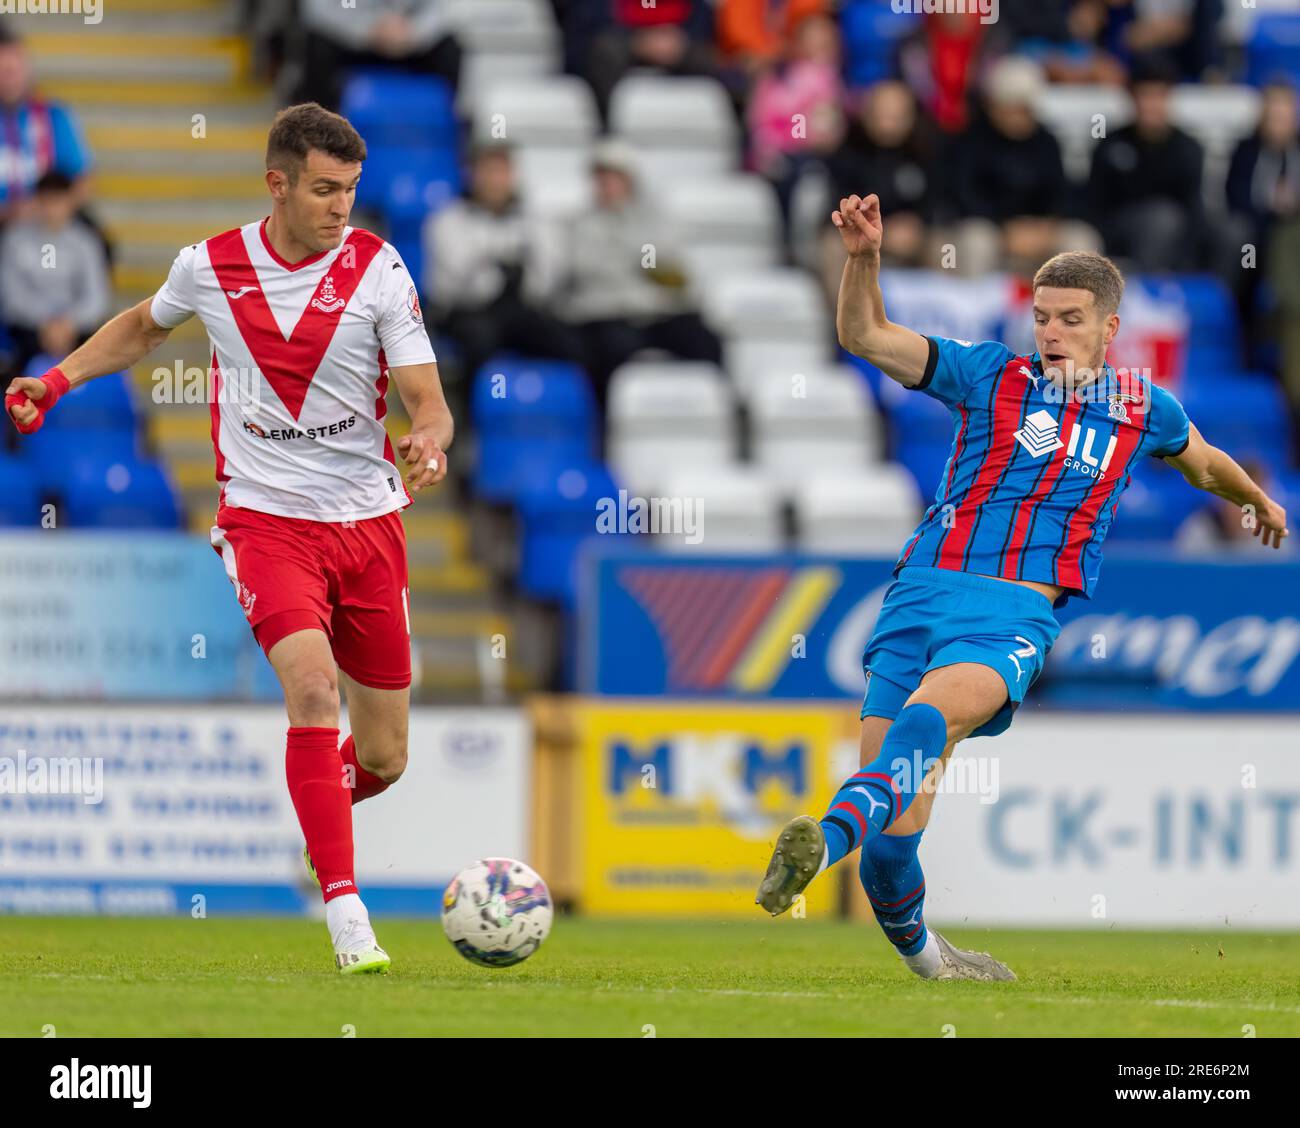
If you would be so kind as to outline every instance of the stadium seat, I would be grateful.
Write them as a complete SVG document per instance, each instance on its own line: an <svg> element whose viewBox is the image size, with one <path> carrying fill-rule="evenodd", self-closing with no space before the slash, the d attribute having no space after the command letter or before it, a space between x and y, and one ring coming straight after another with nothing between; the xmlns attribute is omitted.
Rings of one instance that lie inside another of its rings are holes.
<svg viewBox="0 0 1300 1128"><path fill-rule="evenodd" d="M550 76L537 79L503 79L486 85L473 108L474 138L484 141L500 140L519 147L585 148L591 145L598 130L598 115L594 94L583 80L574 76Z"/></svg>
<svg viewBox="0 0 1300 1128"><path fill-rule="evenodd" d="M1256 20L1247 48L1248 65L1247 78L1253 85L1261 86L1280 77L1300 84L1300 14L1292 10L1288 12L1273 12L1261 13Z"/></svg>
<svg viewBox="0 0 1300 1128"><path fill-rule="evenodd" d="M1258 459L1271 466L1290 466L1293 460L1288 404L1279 380L1269 373L1221 373L1218 379L1189 384L1183 391L1182 404L1207 441L1226 450L1236 459Z"/></svg>
<svg viewBox="0 0 1300 1128"><path fill-rule="evenodd" d="M441 78L411 74L385 69L365 69L353 72L345 87L340 110L367 142L368 148L381 147L404 149L410 151L454 151L458 143L458 130L450 87Z"/></svg>
<svg viewBox="0 0 1300 1128"><path fill-rule="evenodd" d="M770 373L790 375L812 371L826 366L832 362L831 350L824 343L805 340L791 341L754 339L742 337L731 337L724 340L724 364L736 388L747 388Z"/></svg>
<svg viewBox="0 0 1300 1128"><path fill-rule="evenodd" d="M799 548L805 552L832 554L864 554L892 556L898 552L917 524L923 512L922 497L911 475L901 466L884 464L849 472L817 473L799 482L792 495Z"/></svg>
<svg viewBox="0 0 1300 1128"><path fill-rule="evenodd" d="M737 458L737 421L731 393L720 370L706 363L632 362L615 371L610 383L607 427L609 463L630 488L647 493L656 489L666 476L677 471L734 464Z"/></svg>
<svg viewBox="0 0 1300 1128"><path fill-rule="evenodd" d="M562 219L589 211L594 201L594 186L590 166L591 150L586 145L566 148L524 147L513 153L522 202L529 211L547 217Z"/></svg>
<svg viewBox="0 0 1300 1128"><path fill-rule="evenodd" d="M11 527L39 527L41 519L41 507L42 493L39 476L32 461L13 457L0 453L0 526Z"/></svg>
<svg viewBox="0 0 1300 1128"><path fill-rule="evenodd" d="M849 82L856 87L865 87L892 76L894 72L893 58L899 40L911 31L913 25L894 11L889 0L850 0L841 9L841 28Z"/></svg>
<svg viewBox="0 0 1300 1128"><path fill-rule="evenodd" d="M813 277L805 272L792 269L774 269L732 275L716 283L704 297L701 313L718 334L756 339L774 339L815 342L829 338L832 328L824 297Z"/></svg>
<svg viewBox="0 0 1300 1128"><path fill-rule="evenodd" d="M662 212L674 226L680 245L687 249L687 257L693 271L698 271L697 261L701 253L725 253L731 266L738 270L775 266L778 260L781 219L775 192L770 182L753 174L735 174L705 179L683 181L663 188Z"/></svg>
<svg viewBox="0 0 1300 1128"><path fill-rule="evenodd" d="M524 595L557 602L571 610L576 603L580 580L577 570L582 545L602 535L597 524L602 498L606 507L618 499L618 484L602 464L590 461L557 459L546 473L535 476L520 493L517 504L522 526L522 537L519 582ZM605 536L622 538L616 527Z"/></svg>
<svg viewBox="0 0 1300 1128"><path fill-rule="evenodd" d="M78 386L61 399L57 410L49 413L43 430L51 428L61 432L85 430L118 430L134 433L138 418L128 374L123 371L106 375ZM45 371L54 363L53 357L38 358L41 373Z"/></svg>
<svg viewBox="0 0 1300 1128"><path fill-rule="evenodd" d="M518 358L501 355L489 359L476 374L472 396L472 410L475 426L481 434L509 434L524 438L568 437L590 431L595 417L594 400L588 378L580 368L567 362Z"/></svg>
<svg viewBox="0 0 1300 1128"><path fill-rule="evenodd" d="M940 487L946 466L953 449L952 438L942 441L931 438L916 438L905 435L893 448L895 461L905 468L915 481L921 495L928 503L934 499Z"/></svg>
<svg viewBox="0 0 1300 1128"><path fill-rule="evenodd" d="M175 494L162 469L157 463L140 459L101 460L93 455L77 454L71 459L63 487L61 511L69 527L125 529L172 529L182 526L180 511Z"/></svg>
<svg viewBox="0 0 1300 1128"><path fill-rule="evenodd" d="M879 423L867 389L857 375L843 368L825 368L794 376L772 374L755 383L749 401L754 462L781 487L791 487L809 473L841 471L850 474L863 471L869 464L879 461L883 446Z"/></svg>
<svg viewBox="0 0 1300 1128"><path fill-rule="evenodd" d="M1133 121L1132 99L1124 90L1111 86L1076 84L1052 84L1044 86L1035 105L1036 114L1040 122L1055 135L1061 148L1063 161L1068 175L1077 182L1086 180L1090 171L1092 153L1097 141L1094 133L1098 117L1104 121L1108 136Z"/></svg>
<svg viewBox="0 0 1300 1128"><path fill-rule="evenodd" d="M634 158L642 190L655 196L663 190L683 181L709 179L739 172L739 164L736 155L729 149L637 148L628 141L635 154Z"/></svg>
<svg viewBox="0 0 1300 1128"><path fill-rule="evenodd" d="M665 476L661 491L664 498L675 505L680 504L682 514L699 522L694 533L684 527L660 532L656 542L674 551L709 553L779 553L786 549L783 499L772 487L766 475L746 467L733 466L701 472L680 472Z"/></svg>
<svg viewBox="0 0 1300 1128"><path fill-rule="evenodd" d="M414 150L381 146L371 147L357 191L357 205L379 210L391 224L423 220L429 213L438 211L461 191L461 171L458 157L453 150Z"/></svg>
<svg viewBox="0 0 1300 1128"><path fill-rule="evenodd" d="M1167 543L1172 541L1187 518L1207 504L1207 496L1192 489L1179 472L1155 459L1145 458L1134 468L1129 485L1121 497L1106 542L1108 546L1115 544Z"/></svg>
<svg viewBox="0 0 1300 1128"><path fill-rule="evenodd" d="M468 54L536 54L548 56L556 51L559 35L553 8L547 0L442 0L448 22L454 30L459 44Z"/></svg>
<svg viewBox="0 0 1300 1128"><path fill-rule="evenodd" d="M1173 122L1199 141L1205 151L1204 184L1207 203L1218 211L1226 207L1224 187L1232 154L1239 141L1253 132L1259 120L1260 98L1258 91L1252 86L1219 84L1208 86L1187 83L1178 85L1172 94L1170 109Z"/></svg>
<svg viewBox="0 0 1300 1128"><path fill-rule="evenodd" d="M610 101L609 114L610 131L624 138L636 149L703 150L733 155L738 153L739 130L729 96L721 83L710 77L666 77L632 73L615 85Z"/></svg>

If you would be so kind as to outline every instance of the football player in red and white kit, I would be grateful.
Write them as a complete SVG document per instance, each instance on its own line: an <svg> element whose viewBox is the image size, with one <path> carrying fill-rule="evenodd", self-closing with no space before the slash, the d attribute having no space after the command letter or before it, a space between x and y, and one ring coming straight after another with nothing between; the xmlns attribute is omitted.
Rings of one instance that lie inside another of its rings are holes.
<svg viewBox="0 0 1300 1128"><path fill-rule="evenodd" d="M411 662L405 538L399 514L417 492L443 480L453 427L412 279L392 245L347 223L367 149L348 121L312 103L280 111L268 137L266 183L273 202L270 216L181 250L158 294L116 317L41 379L17 378L7 388L6 409L21 432L32 432L69 387L137 364L186 319L197 314L210 337L211 427L221 499L210 536L252 629L281 682L288 712L286 779L322 893L338 968L345 973L388 970L389 957L378 944L354 880L351 805L389 787L406 767ZM394 381L411 418L411 432L397 444L406 472L399 471L383 421L389 379ZM340 746L340 681L347 700L351 734Z"/></svg>

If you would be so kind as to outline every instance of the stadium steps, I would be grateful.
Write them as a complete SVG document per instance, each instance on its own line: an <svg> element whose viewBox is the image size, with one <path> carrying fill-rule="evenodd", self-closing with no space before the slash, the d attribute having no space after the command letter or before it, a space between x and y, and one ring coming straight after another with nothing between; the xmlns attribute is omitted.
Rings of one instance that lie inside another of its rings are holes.
<svg viewBox="0 0 1300 1128"><path fill-rule="evenodd" d="M124 35L120 29L106 31L100 26L93 35L68 31L44 32L28 36L26 42L40 62L40 74L45 82L72 85L97 78L118 78L122 73L122 60L129 60L133 80L148 82L220 82L224 87L237 82L249 73L250 46L244 39L232 35L199 41L186 34L171 34L138 28Z"/></svg>

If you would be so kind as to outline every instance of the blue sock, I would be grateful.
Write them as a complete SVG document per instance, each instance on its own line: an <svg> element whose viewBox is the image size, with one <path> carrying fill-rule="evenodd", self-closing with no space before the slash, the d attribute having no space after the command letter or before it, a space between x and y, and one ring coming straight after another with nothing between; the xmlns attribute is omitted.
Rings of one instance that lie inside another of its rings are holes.
<svg viewBox="0 0 1300 1128"><path fill-rule="evenodd" d="M931 704L919 703L905 706L888 730L877 758L844 782L821 821L827 849L827 866L835 864L872 835L881 833L907 809L920 788L925 772L933 761L941 757L947 742L947 725L941 712Z"/></svg>
<svg viewBox="0 0 1300 1128"><path fill-rule="evenodd" d="M862 884L877 920L890 943L904 956L916 955L924 947L928 933L923 920L925 883L917 852L924 830L909 836L876 835L864 843L860 857L859 873Z"/></svg>

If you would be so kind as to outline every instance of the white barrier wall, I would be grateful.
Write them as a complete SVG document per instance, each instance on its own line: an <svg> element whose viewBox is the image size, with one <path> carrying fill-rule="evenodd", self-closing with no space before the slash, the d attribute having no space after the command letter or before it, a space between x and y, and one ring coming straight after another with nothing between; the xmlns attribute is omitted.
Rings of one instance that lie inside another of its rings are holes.
<svg viewBox="0 0 1300 1128"><path fill-rule="evenodd" d="M1044 924L1077 927L1193 926L1300 927L1300 717L1205 716L1033 715L1023 709L1010 730L999 737L970 739L956 746L951 783L963 783L963 793L941 791L920 851L927 882L927 919L972 924Z"/></svg>
<svg viewBox="0 0 1300 1128"><path fill-rule="evenodd" d="M284 781L285 718L281 707L59 707L0 709L0 912L192 912L299 912L319 896L303 888L302 839ZM437 912L441 889L457 870L482 855L527 856L530 735L523 713L508 709L416 709L411 717L409 767L396 787L354 808L358 883L373 912Z"/></svg>

